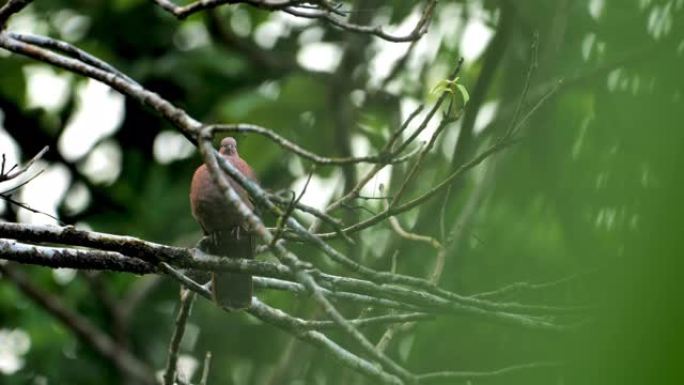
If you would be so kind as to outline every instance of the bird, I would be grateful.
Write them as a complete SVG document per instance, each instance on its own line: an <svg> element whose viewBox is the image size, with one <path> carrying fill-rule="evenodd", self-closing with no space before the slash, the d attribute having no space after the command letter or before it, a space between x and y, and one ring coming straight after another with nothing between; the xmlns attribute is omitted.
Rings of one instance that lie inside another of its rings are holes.
<svg viewBox="0 0 684 385"><path fill-rule="evenodd" d="M205 237L200 244L200 249L210 254L232 258L254 259L255 243L249 227L238 212L226 198L214 182L206 165L202 164L195 171L192 178L189 197L193 216L203 230ZM213 297L218 304L233 310L245 309L251 307L252 295L252 277L248 274L225 272L213 272L211 276ZM221 139L219 153L248 179L258 182L252 169L239 155L236 141L232 136ZM226 174L229 183L243 202L253 211L254 206L249 199L249 193L233 179Z"/></svg>

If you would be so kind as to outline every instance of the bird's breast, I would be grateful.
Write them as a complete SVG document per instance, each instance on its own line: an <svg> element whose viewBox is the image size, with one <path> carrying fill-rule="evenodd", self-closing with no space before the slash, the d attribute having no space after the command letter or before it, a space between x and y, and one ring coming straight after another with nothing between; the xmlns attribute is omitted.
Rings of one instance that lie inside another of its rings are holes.
<svg viewBox="0 0 684 385"><path fill-rule="evenodd" d="M221 190L213 181L205 165L203 165L194 173L191 185L190 197L192 213L195 218L200 224L206 232L210 233L216 231L225 231L242 224L242 219L237 211L224 196ZM249 202L245 191L231 179L229 179L231 185L246 204L252 208Z"/></svg>

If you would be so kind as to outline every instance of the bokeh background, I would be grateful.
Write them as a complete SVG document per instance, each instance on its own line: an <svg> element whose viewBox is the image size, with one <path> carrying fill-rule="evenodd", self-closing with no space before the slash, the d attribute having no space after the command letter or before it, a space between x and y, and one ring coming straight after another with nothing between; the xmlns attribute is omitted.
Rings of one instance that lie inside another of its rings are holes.
<svg viewBox="0 0 684 385"><path fill-rule="evenodd" d="M387 351L413 371L488 370L535 361L565 361L566 368L520 372L478 384L683 384L682 277L684 101L684 0L440 1L428 34L414 46L341 31L322 23L233 5L179 21L143 0L85 1L38 1L11 19L10 30L49 35L74 44L103 59L204 122L245 122L263 125L316 153L333 156L362 155L377 151L394 128L419 104L433 102L430 90L453 69L459 56L465 59L460 79L472 95L463 118L446 130L409 194L423 192L508 129L531 63L536 61L523 114L562 80L561 85L521 128L520 142L455 182L446 205L442 196L398 218L405 227L422 234L452 237L441 286L466 294L485 292L516 282L562 282L509 298L518 302L556 304L590 304L594 310L580 330L562 335L520 330L464 317L443 317L397 338ZM149 111L99 83L0 50L0 149L10 164L30 158L47 144L52 147L38 167L46 171L16 194L19 200L81 228L133 236L170 245L193 246L201 234L190 213L187 196L191 174L200 161L195 149L175 129ZM184 366L197 367L208 350L214 354L209 384L363 384L368 382L311 347L244 314L225 314L201 299L195 305L182 349ZM155 368L163 369L178 296L177 283L159 277L22 267L36 285L55 295ZM11 284L0 277L0 384L120 384L128 382L112 366ZM425 276L431 268L435 250L426 245L400 240L385 222L359 234L358 248L334 245L375 268L387 269L396 250L400 272ZM263 186L273 191L301 190L313 166L256 135L238 137L241 155L253 166ZM353 20L389 26L399 33L410 30L420 14L415 2L369 0L343 6L356 9ZM352 184L367 165L342 168L317 167L303 201L319 208ZM272 292L257 293L268 303L308 317L321 317L311 302ZM362 191L368 197L384 196L380 186L397 186L405 169L388 167ZM10 222L56 223L52 218L0 203L1 216ZM349 222L381 209L380 200L362 200L336 213ZM300 252L330 271L337 271L311 249L300 248ZM368 329L368 335L378 339L383 329ZM434 124L420 137L428 139Z"/></svg>

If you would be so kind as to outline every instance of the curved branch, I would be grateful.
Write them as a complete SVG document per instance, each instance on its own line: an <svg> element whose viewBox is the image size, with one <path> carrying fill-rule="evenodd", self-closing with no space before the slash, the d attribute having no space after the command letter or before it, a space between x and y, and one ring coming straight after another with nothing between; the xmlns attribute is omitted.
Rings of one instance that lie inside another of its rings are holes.
<svg viewBox="0 0 684 385"><path fill-rule="evenodd" d="M336 16L335 13L327 9L310 11L291 7L284 8L285 12L299 17L324 20L335 26L347 31L361 33L370 34L391 42L412 42L421 38L427 31L427 27L431 19L437 0L429 0L423 11L420 19L412 31L405 35L399 36L388 33L380 26L369 26L354 24Z"/></svg>
<svg viewBox="0 0 684 385"><path fill-rule="evenodd" d="M271 11L281 11L298 17L312 19L320 19L346 31L373 35L391 42L412 42L418 40L427 32L427 28L433 15L437 0L429 0L413 30L405 35L395 35L387 32L380 26L371 26L361 25L351 22L340 16L345 14L339 11L326 0L311 1L297 0L199 0L183 6L179 6L169 0L152 0L159 6L179 19L184 19L193 14L201 11L216 8L223 5L243 3L254 7Z"/></svg>
<svg viewBox="0 0 684 385"><path fill-rule="evenodd" d="M178 128L192 143L196 143L196 136L200 129L201 124L185 112L157 94L146 89L136 83L132 83L115 73L101 69L76 59L62 56L51 51L13 38L9 33L2 31L0 35L0 46L12 52L27 56L35 59L102 82L125 95L130 97L142 104L151 108Z"/></svg>
<svg viewBox="0 0 684 385"><path fill-rule="evenodd" d="M285 149L298 155L315 163L326 165L340 165L360 163L374 163L391 164L400 163L406 161L409 156L398 156L398 152L391 154L382 153L377 155L358 157L346 157L342 158L326 157L321 156L302 148L295 143L288 140L277 134L271 130L257 125L240 123L238 124L222 124L210 125L205 128L213 132L246 133L254 133L268 138Z"/></svg>
<svg viewBox="0 0 684 385"><path fill-rule="evenodd" d="M14 14L20 11L27 6L33 1L31 0L8 0L0 9L0 30L4 29L7 22L10 17Z"/></svg>

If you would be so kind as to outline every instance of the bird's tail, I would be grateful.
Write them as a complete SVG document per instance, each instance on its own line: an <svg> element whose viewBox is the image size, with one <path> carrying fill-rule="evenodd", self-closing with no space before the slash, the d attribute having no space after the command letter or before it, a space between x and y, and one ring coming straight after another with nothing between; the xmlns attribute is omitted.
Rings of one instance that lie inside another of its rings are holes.
<svg viewBox="0 0 684 385"><path fill-rule="evenodd" d="M230 308L234 310L250 308L251 304L253 288L251 275L239 273L225 272L214 272L212 275L212 292L215 301L219 304ZM253 235L239 227L229 232L219 232L212 234L206 251L212 254L232 258L238 258L253 259L255 251L253 239Z"/></svg>

